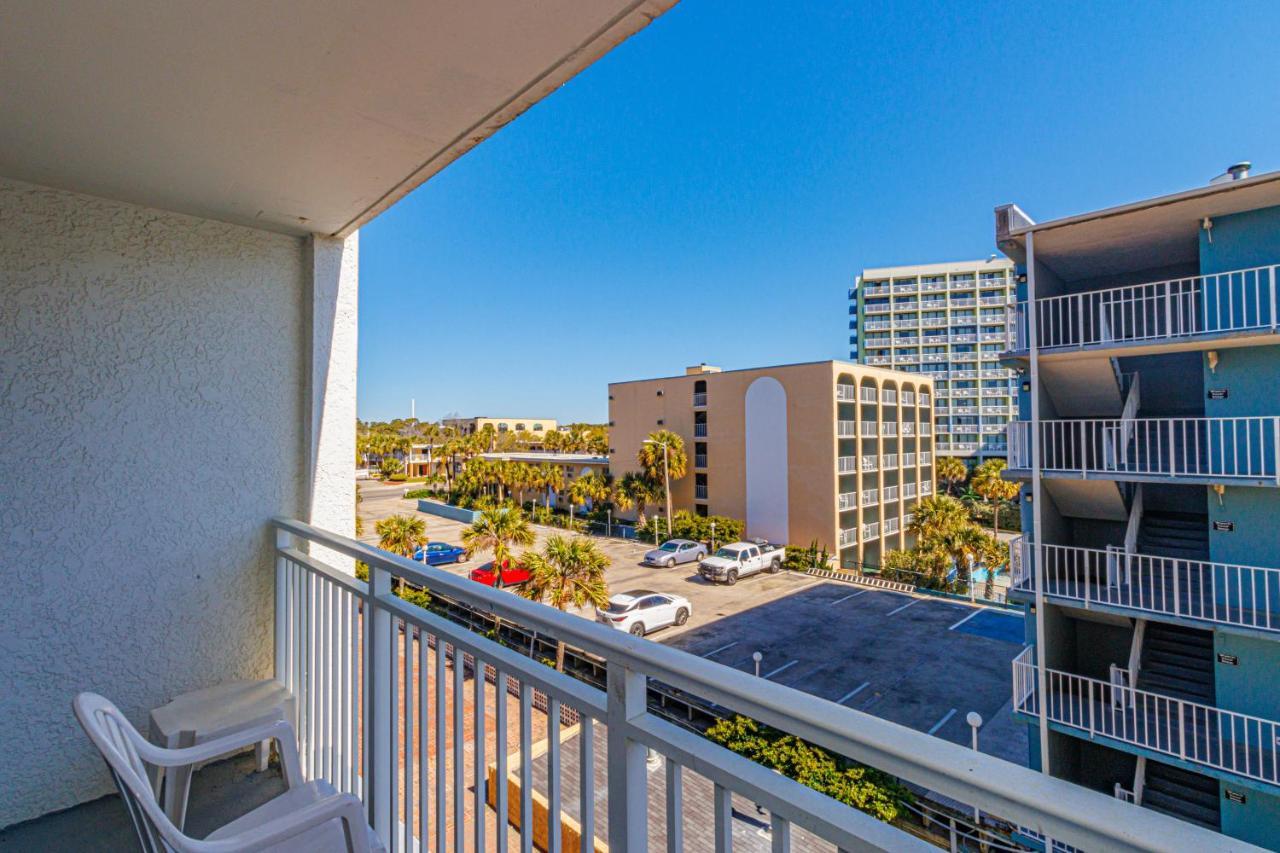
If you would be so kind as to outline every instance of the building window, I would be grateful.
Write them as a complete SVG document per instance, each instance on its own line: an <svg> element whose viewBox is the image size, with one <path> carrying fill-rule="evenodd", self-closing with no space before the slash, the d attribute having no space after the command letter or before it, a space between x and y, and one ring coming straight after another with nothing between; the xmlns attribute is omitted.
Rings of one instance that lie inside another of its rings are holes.
<svg viewBox="0 0 1280 853"><path fill-rule="evenodd" d="M695 514L700 517L708 517L709 513L708 506L705 504L695 504Z"/></svg>
<svg viewBox="0 0 1280 853"><path fill-rule="evenodd" d="M543 425L539 423L535 423L533 427L533 431L538 432L543 430Z"/></svg>
<svg viewBox="0 0 1280 853"><path fill-rule="evenodd" d="M521 423L517 423L515 426L515 431L525 431L525 424Z"/></svg>

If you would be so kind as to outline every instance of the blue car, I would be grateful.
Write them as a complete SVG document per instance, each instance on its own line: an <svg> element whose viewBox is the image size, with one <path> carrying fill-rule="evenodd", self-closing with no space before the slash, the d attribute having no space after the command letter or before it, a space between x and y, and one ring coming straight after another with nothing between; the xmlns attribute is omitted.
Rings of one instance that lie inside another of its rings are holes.
<svg viewBox="0 0 1280 853"><path fill-rule="evenodd" d="M464 558L466 552L463 548L445 543L437 542L431 542L424 548L418 548L412 558L417 561L424 561L429 565L438 565L459 562Z"/></svg>

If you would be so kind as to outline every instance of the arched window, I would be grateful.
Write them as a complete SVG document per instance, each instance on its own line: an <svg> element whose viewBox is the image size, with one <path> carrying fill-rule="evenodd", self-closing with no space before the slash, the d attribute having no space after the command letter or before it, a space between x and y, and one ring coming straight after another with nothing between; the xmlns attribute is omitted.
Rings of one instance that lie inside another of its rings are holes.
<svg viewBox="0 0 1280 853"><path fill-rule="evenodd" d="M538 432L543 431L543 425L539 423L535 423L533 426L533 431Z"/></svg>
<svg viewBox="0 0 1280 853"><path fill-rule="evenodd" d="M515 426L515 431L525 431L526 428L524 423L516 423Z"/></svg>

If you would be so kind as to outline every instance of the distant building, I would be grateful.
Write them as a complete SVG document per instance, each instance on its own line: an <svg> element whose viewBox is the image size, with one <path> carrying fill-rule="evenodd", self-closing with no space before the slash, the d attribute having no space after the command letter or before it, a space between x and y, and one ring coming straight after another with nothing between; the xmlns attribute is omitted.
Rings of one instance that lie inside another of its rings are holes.
<svg viewBox="0 0 1280 853"><path fill-rule="evenodd" d="M1001 258L987 261L968 261L865 269L849 293L850 357L861 363L926 374L932 379L937 395L935 410L937 453L976 460L1007 455L1005 426L1016 415L1014 374L997 360L1008 345L1014 282L1012 261Z"/></svg>
<svg viewBox="0 0 1280 853"><path fill-rule="evenodd" d="M460 435L469 435L481 431L487 426L491 426L498 433L515 432L543 433L558 430L558 423L555 419L541 418L503 418L479 416L467 418L447 418L440 421L443 427L456 429Z"/></svg>
<svg viewBox="0 0 1280 853"><path fill-rule="evenodd" d="M930 378L838 361L826 361L729 371L704 365L688 368L685 375L609 384L610 470L615 478L638 468L637 456L646 435L665 428L683 437L688 458L688 475L672 484L673 508L744 519L747 535L802 547L816 541L847 567L878 566L885 551L912 545L906 530L917 498L933 493L932 385Z"/></svg>

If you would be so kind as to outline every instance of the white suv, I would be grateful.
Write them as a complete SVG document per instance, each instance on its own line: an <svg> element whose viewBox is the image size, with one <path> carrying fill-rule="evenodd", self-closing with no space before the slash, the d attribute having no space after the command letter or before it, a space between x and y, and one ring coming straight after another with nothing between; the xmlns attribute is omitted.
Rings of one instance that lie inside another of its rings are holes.
<svg viewBox="0 0 1280 853"><path fill-rule="evenodd" d="M643 636L650 631L671 625L685 625L692 611L691 603L682 596L660 593L647 590L633 590L628 592L612 595L607 608L596 610L597 621L621 631L626 631L636 636Z"/></svg>

